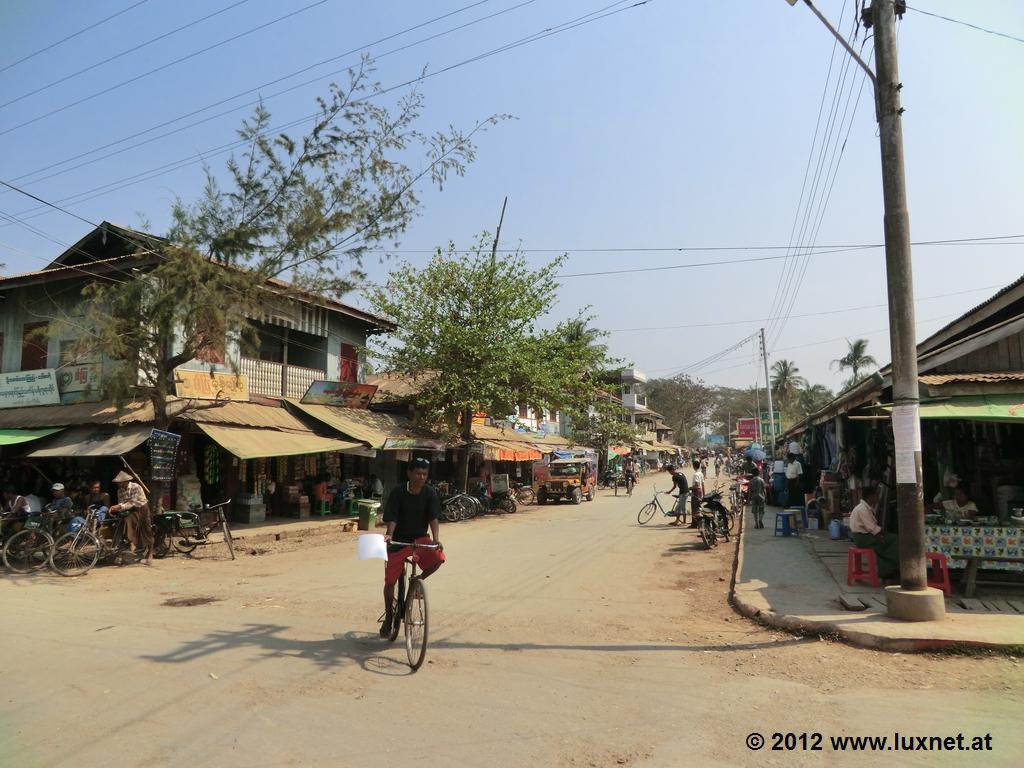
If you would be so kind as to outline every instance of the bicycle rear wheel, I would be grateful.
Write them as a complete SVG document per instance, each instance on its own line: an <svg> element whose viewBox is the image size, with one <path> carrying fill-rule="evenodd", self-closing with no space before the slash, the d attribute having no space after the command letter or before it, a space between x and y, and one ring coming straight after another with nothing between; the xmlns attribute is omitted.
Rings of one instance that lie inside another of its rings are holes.
<svg viewBox="0 0 1024 768"><path fill-rule="evenodd" d="M2 557L5 566L14 573L28 573L48 564L54 543L53 539L47 532L36 529L25 529L13 535L6 543L3 550Z"/></svg>
<svg viewBox="0 0 1024 768"><path fill-rule="evenodd" d="M415 578L410 581L409 589L405 604L405 625L406 647L409 665L413 671L417 670L424 661L428 637L428 611L425 587L421 578Z"/></svg>
<svg viewBox="0 0 1024 768"><path fill-rule="evenodd" d="M100 546L96 537L87 531L65 533L55 541L50 558L50 567L60 575L70 577L84 575L96 565L99 556Z"/></svg>
<svg viewBox="0 0 1024 768"><path fill-rule="evenodd" d="M638 514L637 519L639 524L643 525L650 521L654 516L657 510L656 504L652 501L642 507Z"/></svg>

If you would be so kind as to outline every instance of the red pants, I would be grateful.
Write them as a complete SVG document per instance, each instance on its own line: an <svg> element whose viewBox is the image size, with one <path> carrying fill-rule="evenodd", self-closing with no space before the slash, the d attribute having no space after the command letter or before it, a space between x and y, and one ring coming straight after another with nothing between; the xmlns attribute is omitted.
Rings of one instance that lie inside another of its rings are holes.
<svg viewBox="0 0 1024 768"><path fill-rule="evenodd" d="M446 559L443 551L431 548L414 549L410 547L404 547L400 550L388 553L388 558L385 568L385 587L397 583L402 571L405 558L411 556L423 572L431 572L441 565ZM429 535L415 539L416 544L429 544L434 542Z"/></svg>

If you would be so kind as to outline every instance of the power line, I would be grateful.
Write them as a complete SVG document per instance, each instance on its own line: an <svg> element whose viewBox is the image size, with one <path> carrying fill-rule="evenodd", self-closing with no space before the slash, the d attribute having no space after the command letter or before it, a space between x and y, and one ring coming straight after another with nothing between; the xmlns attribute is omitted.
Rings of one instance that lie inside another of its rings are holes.
<svg viewBox="0 0 1024 768"><path fill-rule="evenodd" d="M919 13L949 22L971 28L976 30L1008 39L1020 43L1024 43L1024 38L1019 37L998 31L976 25L972 23L956 19L939 14L908 6L907 9Z"/></svg>
<svg viewBox="0 0 1024 768"><path fill-rule="evenodd" d="M600 11L622 5L622 0L611 5L533 34L510 43L463 60L433 72L423 73L417 77L375 92L366 98L375 98L395 90L420 83L428 79L503 52L556 35L646 4L652 0L641 0L628 6L604 13ZM248 142L237 140L208 151L156 167L87 191L58 199L59 203L82 202L109 193L206 160L210 157L230 151ZM268 128L262 135L275 134L317 118L320 113L313 113L284 124ZM24 214L34 214L39 208L18 212Z"/></svg>
<svg viewBox="0 0 1024 768"><path fill-rule="evenodd" d="M233 9L251 0L237 0L234 3L214 12L143 42L48 83L33 90L29 91L0 104L1 109L49 89L59 84L137 51L150 45Z"/></svg>
<svg viewBox="0 0 1024 768"><path fill-rule="evenodd" d="M729 326L764 322L764 318L754 319L693 324L673 326L661 326L608 329L609 333L644 331L657 331ZM844 313L869 309L884 308L888 306L885 302L880 304L864 305L843 308L788 316L792 319L798 319ZM948 293L938 294L916 298L915 302L944 298L978 292L994 290L1002 287L1002 285L991 285Z"/></svg>
<svg viewBox="0 0 1024 768"><path fill-rule="evenodd" d="M478 0L471 4L351 49L341 54L325 59L249 89L237 93L116 140L55 162L24 174L14 177L13 181L21 181L56 167L67 164L126 142L250 94L260 93L260 98L237 106L132 145L36 179L35 182L50 179L167 137L188 129L301 88L345 71L336 70L273 93L265 94L262 90L321 66L347 57L366 49L416 30L491 1L487 0ZM501 15L533 3L538 0L527 0L513 6L375 56L375 60L382 58Z"/></svg>
<svg viewBox="0 0 1024 768"><path fill-rule="evenodd" d="M0 136L6 135L21 128L31 125L44 119L63 112L69 109L166 69L266 28L308 11L327 2L327 0L315 0L315 2L272 20L256 26L152 69L105 88L25 121L1 130Z"/></svg>
<svg viewBox="0 0 1024 768"><path fill-rule="evenodd" d="M140 0L132 5L121 10L67 36L59 40L33 52L15 61L0 68L0 73L4 72L24 62L56 47L100 26L113 19L149 1L147 0Z"/></svg>

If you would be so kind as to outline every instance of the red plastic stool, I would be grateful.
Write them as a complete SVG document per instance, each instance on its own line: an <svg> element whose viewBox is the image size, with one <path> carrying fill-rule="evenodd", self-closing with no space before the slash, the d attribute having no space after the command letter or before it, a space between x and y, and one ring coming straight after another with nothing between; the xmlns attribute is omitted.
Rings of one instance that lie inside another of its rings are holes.
<svg viewBox="0 0 1024 768"><path fill-rule="evenodd" d="M882 585L878 574L876 554L874 550L867 548L850 547L848 551L848 564L847 585L852 586L855 582L862 581L868 583L876 589ZM866 571L861 557L866 557L867 565Z"/></svg>
<svg viewBox="0 0 1024 768"><path fill-rule="evenodd" d="M952 592L948 568L948 560L946 554L931 552L926 552L926 559L927 561L926 566L928 574L927 586L937 588L943 591L946 596L951 596Z"/></svg>

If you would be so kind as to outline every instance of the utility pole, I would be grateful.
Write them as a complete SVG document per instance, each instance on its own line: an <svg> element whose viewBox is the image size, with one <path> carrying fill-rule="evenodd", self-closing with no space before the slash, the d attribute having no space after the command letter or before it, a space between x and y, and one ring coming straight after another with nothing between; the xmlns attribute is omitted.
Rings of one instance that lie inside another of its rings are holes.
<svg viewBox="0 0 1024 768"><path fill-rule="evenodd" d="M874 30L877 117L879 126L884 206L884 229L894 406L892 416L895 450L896 495L899 526L900 587L887 589L888 614L893 617L909 620L935 620L944 617L944 602L940 591L927 588L925 556L924 517L917 361L910 230L905 175L901 116L904 110L901 106L895 17L906 9L903 0L874 0L864 19Z"/></svg>
<svg viewBox="0 0 1024 768"><path fill-rule="evenodd" d="M761 332L761 359L764 360L765 368L765 387L768 391L768 432L771 436L771 441L765 454L770 457L775 457L775 411L771 401L771 379L768 375L768 349L765 345L765 331L762 327ZM762 414L758 411L758 420Z"/></svg>
<svg viewBox="0 0 1024 768"><path fill-rule="evenodd" d="M924 517L917 361L910 233L903 152L900 90L895 16L902 16L906 8L906 0L872 0L871 7L863 11L863 25L874 28L875 72L864 62L836 29L815 7L812 0L803 0L871 79L874 87L880 142L884 208L884 228L893 390L892 426L894 436L901 585L886 588L888 616L916 621L939 620L945 616L943 596L939 590L927 587L925 558ZM786 0L792 6L799 0Z"/></svg>

